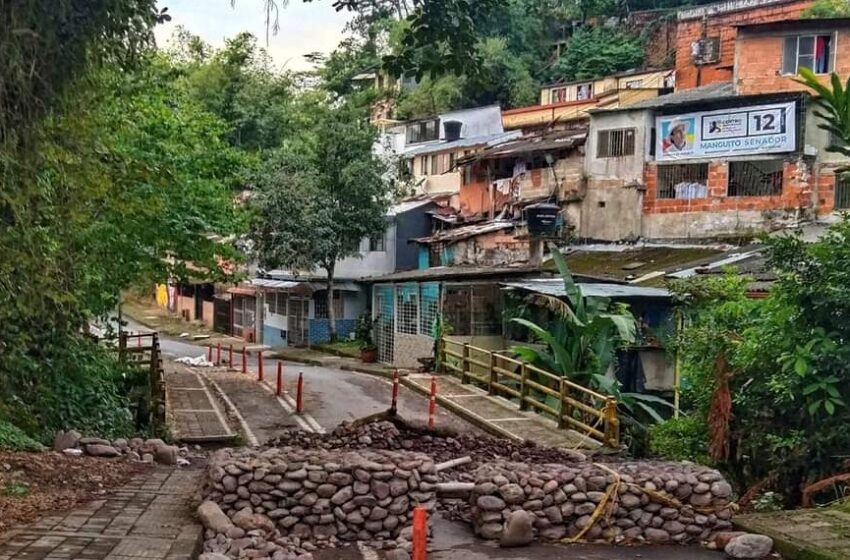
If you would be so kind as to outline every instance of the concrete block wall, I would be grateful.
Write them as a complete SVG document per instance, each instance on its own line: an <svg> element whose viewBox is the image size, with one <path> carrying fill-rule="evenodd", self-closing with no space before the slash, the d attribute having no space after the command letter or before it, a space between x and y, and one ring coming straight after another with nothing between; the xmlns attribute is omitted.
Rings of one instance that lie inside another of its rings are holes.
<svg viewBox="0 0 850 560"><path fill-rule="evenodd" d="M429 357L433 355L433 350L434 340L431 336L396 333L394 336L393 357L393 366L404 368L418 368L420 365L418 358Z"/></svg>
<svg viewBox="0 0 850 560"><path fill-rule="evenodd" d="M308 336L310 344L320 344L330 341L330 323L328 319L309 319L309 331ZM342 339L347 339L354 330L356 323L356 319L338 319L336 322L337 338Z"/></svg>

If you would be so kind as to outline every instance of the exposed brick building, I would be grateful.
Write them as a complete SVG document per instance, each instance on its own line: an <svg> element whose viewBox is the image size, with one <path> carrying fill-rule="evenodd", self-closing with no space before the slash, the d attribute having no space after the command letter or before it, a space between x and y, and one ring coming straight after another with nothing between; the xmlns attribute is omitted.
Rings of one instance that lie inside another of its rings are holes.
<svg viewBox="0 0 850 560"><path fill-rule="evenodd" d="M845 81L850 77L850 19L775 21L803 11L809 2L749 1L720 3L681 11L677 59L677 92L625 108L593 112L586 150L587 195L582 206L579 235L586 238L611 239L638 237L671 239L747 235L850 207L850 183L836 178L835 170L849 163L847 159L826 149L837 140L821 128L822 120L815 114L810 90L795 80L801 67L810 68L824 83L834 71ZM690 48L700 37L720 39L701 53L706 64L695 64Z"/></svg>
<svg viewBox="0 0 850 560"><path fill-rule="evenodd" d="M676 90L688 89L718 82L727 82L733 79L737 39L739 27L744 25L786 21L798 19L804 10L813 4L813 0L728 0L728 1L680 10L678 16L676 47Z"/></svg>

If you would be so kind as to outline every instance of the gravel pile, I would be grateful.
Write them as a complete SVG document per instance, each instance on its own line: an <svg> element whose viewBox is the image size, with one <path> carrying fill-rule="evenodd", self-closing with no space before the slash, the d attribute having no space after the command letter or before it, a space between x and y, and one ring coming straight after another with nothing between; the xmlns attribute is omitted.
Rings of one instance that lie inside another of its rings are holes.
<svg viewBox="0 0 850 560"><path fill-rule="evenodd" d="M432 510L437 503L433 485L438 481L434 463L428 456L416 453L393 451L331 451L323 449L305 449L288 446L261 450L222 450L211 458L204 507L213 513L199 513L207 528L205 551L211 553L225 553L232 557L269 557L280 560L303 557L317 548L333 548L348 542L363 541L379 548L407 548L413 508L418 504Z"/></svg>

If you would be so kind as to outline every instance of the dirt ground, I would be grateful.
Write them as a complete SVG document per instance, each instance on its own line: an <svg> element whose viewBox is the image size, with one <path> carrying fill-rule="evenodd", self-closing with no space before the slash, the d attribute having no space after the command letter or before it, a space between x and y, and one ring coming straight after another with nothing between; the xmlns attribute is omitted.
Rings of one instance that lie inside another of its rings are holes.
<svg viewBox="0 0 850 560"><path fill-rule="evenodd" d="M110 490L127 482L134 474L147 467L122 461L98 459L89 457L67 457L54 452L38 453L0 451L0 533L15 526L35 520L40 514L64 510L106 494Z"/></svg>

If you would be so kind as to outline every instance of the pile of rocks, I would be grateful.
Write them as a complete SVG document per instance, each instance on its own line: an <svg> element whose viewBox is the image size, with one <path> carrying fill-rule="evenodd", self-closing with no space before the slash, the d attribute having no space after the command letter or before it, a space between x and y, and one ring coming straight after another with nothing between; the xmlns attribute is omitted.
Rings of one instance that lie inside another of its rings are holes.
<svg viewBox="0 0 850 560"><path fill-rule="evenodd" d="M571 465L546 464L536 465L499 462L479 467L475 474L475 487L470 495L471 519L476 534L486 539L502 539L509 544L533 538L533 535L517 535L515 531L532 530L542 540L556 540L581 535L583 540L623 543L692 543L706 539L715 532L730 529L732 516L731 487L716 470L689 463L621 463L604 467L590 463ZM522 523L522 517L529 517L532 523ZM601 504L600 513L594 519L594 513Z"/></svg>
<svg viewBox="0 0 850 560"><path fill-rule="evenodd" d="M343 423L328 434L313 434L294 429L287 430L270 442L269 446L287 446L336 450L380 449L385 450L414 450L428 455L437 463L468 455L473 459L471 463L453 470L445 480L465 480L472 481L472 473L479 464L485 464L497 459L509 459L516 462L541 463L573 463L587 459L579 452L536 445L532 442L521 442L495 438L480 434L455 434L430 430L424 427L413 426L397 420L375 422L364 424Z"/></svg>
<svg viewBox="0 0 850 560"><path fill-rule="evenodd" d="M413 508L418 504L432 510L436 503L435 485L438 480L433 460L422 454L387 450L338 452L319 449L303 449L286 447L261 450L221 450L211 458L204 504L199 512L206 529L205 551L236 557L268 556L277 560L300 557L319 547L336 547L345 542L364 541L381 548L410 547L406 540L412 520Z"/></svg>
<svg viewBox="0 0 850 560"><path fill-rule="evenodd" d="M55 451L64 453L68 455L87 455L95 457L110 458L122 457L128 460L149 463L157 463L167 465L182 465L189 461L185 458L189 450L166 444L162 439L151 439L133 438L128 440L121 438L110 441L106 439L94 437L84 437L78 432L74 430L58 432L54 439L53 447Z"/></svg>

